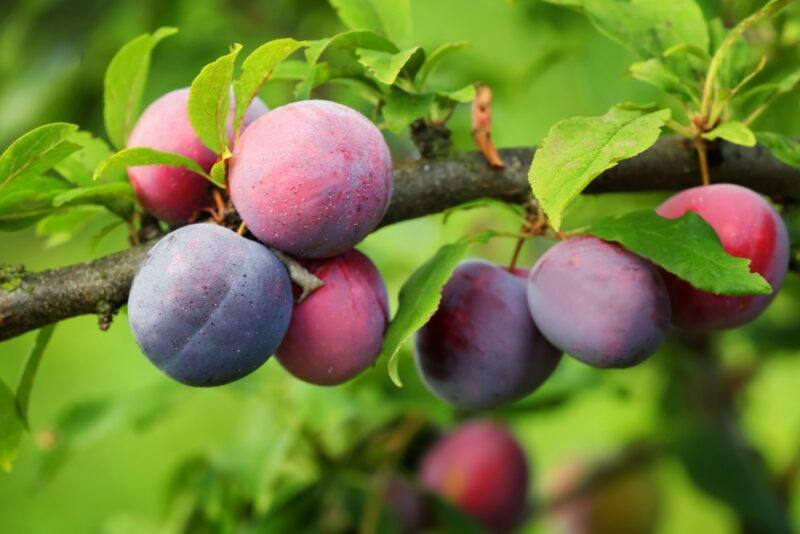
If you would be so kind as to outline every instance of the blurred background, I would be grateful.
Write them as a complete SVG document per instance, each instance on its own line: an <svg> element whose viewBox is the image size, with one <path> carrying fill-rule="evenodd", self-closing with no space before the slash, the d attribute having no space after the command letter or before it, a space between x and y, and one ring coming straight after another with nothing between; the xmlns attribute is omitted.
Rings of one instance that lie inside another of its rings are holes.
<svg viewBox="0 0 800 534"><path fill-rule="evenodd" d="M266 511L293 490L320 480L319 454L336 457L398 418L417 413L432 433L473 415L458 413L433 397L419 381L408 346L401 357L402 389L392 386L383 360L349 384L334 388L312 387L293 379L272 360L246 380L216 389L190 389L166 379L140 354L121 312L108 332L98 330L96 317L81 317L58 324L41 366L31 402L32 435L26 437L12 472L0 474L0 532L121 532L182 531L194 513L212 518L210 531L227 529L244 506ZM102 133L102 84L105 67L120 46L137 35L169 24L181 31L155 50L145 103L172 89L187 86L201 67L238 41L248 50L276 37L321 38L345 30L326 0L3 0L0 10L0 148L37 124L67 120L96 133ZM659 101L659 94L623 74L633 57L623 48L599 35L580 14L534 0L412 0L413 29L406 45L420 44L429 52L443 42L465 40L472 46L449 58L436 73L434 83L453 88L478 80L494 90L494 140L499 147L536 145L554 122L573 115L599 115L620 101ZM687 345L669 342L659 354L634 369L600 372L566 358L546 386L518 404L482 416L505 422L528 454L533 496L547 499L561 476L582 463L615 454L629 445L676 437L676 397L687 394L669 369ZM791 517L800 525L800 500L790 498L799 489L792 472L800 463L800 354L800 282L792 274L766 315L750 326L713 337L713 345L730 374L742 381L734 402L744 437L772 474L787 475L786 491ZM737 531L737 513L730 503L749 499L738 473L714 472L710 489L684 461L669 454L653 462L644 489L635 487L606 509L620 517L629 515L637 497L657 500L657 533ZM400 284L443 243L485 228L516 230L514 220L492 207L455 214L444 226L441 215L402 223L375 232L359 248L370 256L385 276L394 305ZM0 234L0 261L39 270L110 254L127 246L126 230L119 227L99 241L95 237L108 221L91 218L72 239L41 227ZM796 66L800 49L800 18L794 10L756 34L773 48L768 70L779 73ZM656 205L665 195L659 193L583 199L571 212L572 225L599 214ZM800 112L796 95L784 98L760 120L761 129L797 135ZM28 334L0 344L0 378L13 385L35 335ZM762 3L746 0L699 0L707 16L734 22ZM450 123L456 150L471 150L469 106L462 105ZM498 240L472 250L475 255L506 264L514 242ZM265 87L261 96L273 107L293 100L292 86L276 80ZM416 156L407 134L387 135L397 161ZM339 100L366 110L365 104L344 90L321 87L314 96ZM717 450L707 442L688 439L684 443L695 463ZM546 515L525 523L525 532L552 532L557 521ZM531 244L521 264L529 266L543 245ZM413 453L400 468L413 473ZM715 487L727 488L732 495L720 495Z"/></svg>

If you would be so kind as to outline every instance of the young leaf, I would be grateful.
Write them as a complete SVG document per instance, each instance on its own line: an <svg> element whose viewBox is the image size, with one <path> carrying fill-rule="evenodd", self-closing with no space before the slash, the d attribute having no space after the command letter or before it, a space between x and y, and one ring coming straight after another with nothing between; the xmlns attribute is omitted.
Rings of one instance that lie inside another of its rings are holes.
<svg viewBox="0 0 800 534"><path fill-rule="evenodd" d="M14 181L39 175L47 171L60 161L81 148L78 144L71 142L70 138L78 129L77 125L66 123L53 123L38 127L24 134L10 145L0 156L0 191Z"/></svg>
<svg viewBox="0 0 800 534"><path fill-rule="evenodd" d="M0 468L6 471L10 471L20 443L24 429L24 426L18 412L16 400L12 392L4 382L0 381Z"/></svg>
<svg viewBox="0 0 800 534"><path fill-rule="evenodd" d="M240 77L234 84L236 96L236 108L233 126L235 132L238 132L247 109L261 87L269 78L278 64L295 51L304 46L305 42L287 38L270 41L262 45L255 50L244 60Z"/></svg>
<svg viewBox="0 0 800 534"><path fill-rule="evenodd" d="M212 182L216 185L221 188L225 188L226 184L227 174L227 166L226 161L230 158L220 158L212 167L209 174Z"/></svg>
<svg viewBox="0 0 800 534"><path fill-rule="evenodd" d="M152 165L160 165L184 168L196 173L213 182L215 182L196 161L180 154L159 151L146 147L133 147L121 150L97 166L93 176L96 181L102 180L115 171L129 167Z"/></svg>
<svg viewBox="0 0 800 534"><path fill-rule="evenodd" d="M135 203L135 194L131 185L127 182L117 182L96 185L88 187L81 187L70 189L56 196L53 200L53 206L97 205L106 207L110 211L125 220L130 220L133 214Z"/></svg>
<svg viewBox="0 0 800 534"><path fill-rule="evenodd" d="M54 166L54 170L68 181L77 186L90 186L93 182L93 174L98 165L114 154L105 141L85 131L78 131L68 139L72 142L78 144L82 148L68 156ZM128 180L123 171L106 176L107 181L121 181Z"/></svg>
<svg viewBox="0 0 800 534"><path fill-rule="evenodd" d="M430 94L424 94L420 95L408 93L396 87L392 87L390 92L385 97L385 104L382 109L383 116L387 127L394 132L400 132L412 122L417 119L425 116L434 100L434 95Z"/></svg>
<svg viewBox="0 0 800 534"><path fill-rule="evenodd" d="M326 51L334 49L349 49L354 50L360 48L375 50L391 53L397 53L399 50L396 45L389 40L375 32L367 30L356 30L341 33L329 38L309 42L305 52L306 60L309 65L315 65Z"/></svg>
<svg viewBox="0 0 800 534"><path fill-rule="evenodd" d="M794 139L790 137L775 133L765 132L758 132L756 135L758 142L768 148L773 155L781 161L793 167L800 168L800 144Z"/></svg>
<svg viewBox="0 0 800 534"><path fill-rule="evenodd" d="M686 44L702 50L708 50L709 44L708 30L702 11L694 0L585 0L584 5L588 18L600 32L631 50L644 59L660 57L665 51L679 44Z"/></svg>
<svg viewBox="0 0 800 534"><path fill-rule="evenodd" d="M569 205L595 178L621 161L639 154L654 144L671 113L668 108L648 113L643 111L614 107L602 117L579 117L562 120L551 129L536 151L529 173L529 180L535 196L556 230L560 227L563 212Z"/></svg>
<svg viewBox="0 0 800 534"><path fill-rule="evenodd" d="M755 146L756 142L756 138L752 131L747 126L740 122L736 121L728 121L720 124L709 132L702 134L702 137L709 140L723 139L732 143L749 147Z"/></svg>
<svg viewBox="0 0 800 534"><path fill-rule="evenodd" d="M52 204L54 198L70 188L69 184L60 178L49 176L33 176L23 180L15 181L0 191L0 230L7 231L19 230L28 226L45 216L54 211Z"/></svg>
<svg viewBox="0 0 800 534"><path fill-rule="evenodd" d="M61 209L46 216L37 222L36 229L37 235L47 237L45 243L45 247L54 247L65 243L72 239L77 232L95 217L105 212L104 208L100 206L88 205L80 205L69 208Z"/></svg>
<svg viewBox="0 0 800 534"><path fill-rule="evenodd" d="M476 95L476 88L474 84L470 84L459 89L452 91L436 91L437 96L443 97L459 103L468 103L474 100Z"/></svg>
<svg viewBox="0 0 800 534"><path fill-rule="evenodd" d="M415 82L418 87L423 87L431 74L438 66L442 61L452 54L471 45L465 41L456 41L441 45L434 50L426 60L416 75Z"/></svg>
<svg viewBox="0 0 800 534"><path fill-rule="evenodd" d="M40 329L37 334L34 344L29 354L27 359L17 386L16 395L16 400L19 416L26 427L29 428L28 409L30 396L34 381L41 359L54 331L55 325L51 324Z"/></svg>
<svg viewBox="0 0 800 534"><path fill-rule="evenodd" d="M329 0L341 20L352 30L369 30L386 35L395 40L402 40L407 38L411 29L410 0Z"/></svg>
<svg viewBox="0 0 800 534"><path fill-rule="evenodd" d="M412 75L424 61L424 53L421 47L414 47L394 54L390 54L385 52L366 49L356 49L359 63L365 67L377 80L385 84L390 85L394 84L401 71L406 67Z"/></svg>
<svg viewBox="0 0 800 534"><path fill-rule="evenodd" d="M241 45L234 44L230 53L223 56L205 66L191 84L188 105L189 119L196 134L207 147L218 154L223 154L228 146L227 117L231 107L231 87L235 60L241 49Z"/></svg>
<svg viewBox="0 0 800 534"><path fill-rule="evenodd" d="M398 309L387 330L382 348L381 357L388 358L388 368L391 379L398 386L402 386L398 371L398 353L403 344L412 334L426 323L437 309L441 296L441 289L450 277L453 271L470 246L470 240L463 239L456 242L442 246L433 257L420 266L404 283L399 294Z"/></svg>
<svg viewBox="0 0 800 534"><path fill-rule="evenodd" d="M699 95L689 86L684 83L677 74L661 61L657 59L651 59L633 64L630 68L631 75L636 79L654 86L685 101L694 101L699 102Z"/></svg>
<svg viewBox="0 0 800 534"><path fill-rule="evenodd" d="M144 34L127 43L115 54L106 71L104 82L104 119L106 132L113 145L118 148L124 147L138 115L141 99L148 74L153 48L163 39L178 32L176 28L164 27L151 34Z"/></svg>
<svg viewBox="0 0 800 534"><path fill-rule="evenodd" d="M772 290L769 284L761 275L750 271L750 260L729 255L723 248L714 229L695 212L688 212L678 219L666 219L648 209L596 222L588 227L587 232L605 240L619 242L627 249L651 261L690 283L694 287L717 294L736 296L771 294Z"/></svg>

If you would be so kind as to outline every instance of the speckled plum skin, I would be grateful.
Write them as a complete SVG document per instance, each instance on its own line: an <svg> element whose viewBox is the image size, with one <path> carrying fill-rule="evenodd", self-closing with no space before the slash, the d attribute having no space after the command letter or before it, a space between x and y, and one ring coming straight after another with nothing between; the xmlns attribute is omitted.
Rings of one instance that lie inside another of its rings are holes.
<svg viewBox="0 0 800 534"><path fill-rule="evenodd" d="M670 305L667 290L657 270L652 264L617 245L587 235L562 241L552 247L541 257L532 270L528 282L528 304L535 323L550 342L563 351L594 367L628 367L639 363L651 355L661 343L670 322Z"/></svg>
<svg viewBox="0 0 800 534"><path fill-rule="evenodd" d="M293 103L275 109L255 121L242 135L231 159L229 185L234 205L251 232L262 242L286 252L306 258L330 257L347 251L375 229L387 208L392 188L392 163L389 150L379 130L365 117L351 108L329 101L312 100Z"/></svg>
<svg viewBox="0 0 800 534"><path fill-rule="evenodd" d="M162 238L148 254L133 282L128 303L128 312L131 329L141 349L158 368L174 379L191 386L217 386L242 378L262 365L278 347L288 327L292 310L291 283L286 269L268 249L225 228L210 224L193 224L175 231Z"/></svg>
<svg viewBox="0 0 800 534"><path fill-rule="evenodd" d="M790 245L785 224L777 212L760 196L750 189L732 184L716 184L685 190L667 199L657 210L658 214L667 218L678 218L687 211L694 211L713 227L726 251L731 255L751 259L750 270L762 275L772 286L773 292L769 295L734 297L717 295L693 288L690 284L666 272L662 273L671 298L673 324L681 329L704 330L731 328L745 324L755 319L769 304L780 288L788 267Z"/></svg>
<svg viewBox="0 0 800 534"><path fill-rule="evenodd" d="M169 223L178 224L188 222L197 211L209 205L209 182L201 176L186 169L159 165L132 167L128 168L128 176L142 205L156 217ZM167 93L156 100L147 107L138 120L128 139L127 147L148 147L159 150L181 154L194 160L208 172L216 160L216 155L204 145L196 135L189 120L187 108L189 93L189 87ZM268 111L266 106L257 96L250 105L243 121L243 128ZM233 134L232 127L233 115L232 110L228 117L229 133L232 142ZM231 111L235 104L231 97Z"/></svg>
<svg viewBox="0 0 800 534"><path fill-rule="evenodd" d="M323 286L313 292L302 302L296 305L288 331L277 353L278 362L294 376L304 381L320 385L335 385L350 380L373 364L380 352L384 333L388 323L388 299L385 284L378 270L366 255L353 249L334 258L304 261L307 269L324 282Z"/></svg>
<svg viewBox="0 0 800 534"><path fill-rule="evenodd" d="M489 421L472 421L462 425L436 442L423 457L420 469L421 483L429 490L441 495L473 516L493 532L508 532L517 525L522 518L526 504L528 485L528 467L524 452L514 438L504 427Z"/></svg>
<svg viewBox="0 0 800 534"><path fill-rule="evenodd" d="M531 393L551 375L561 358L561 352L550 344L539 331L531 317L526 300L526 281L529 271L519 270L513 274L506 269L483 261L472 260L461 263L443 289L440 305L437 311L416 336L416 362L421 377L434 394L461 409L488 409L517 400Z"/></svg>

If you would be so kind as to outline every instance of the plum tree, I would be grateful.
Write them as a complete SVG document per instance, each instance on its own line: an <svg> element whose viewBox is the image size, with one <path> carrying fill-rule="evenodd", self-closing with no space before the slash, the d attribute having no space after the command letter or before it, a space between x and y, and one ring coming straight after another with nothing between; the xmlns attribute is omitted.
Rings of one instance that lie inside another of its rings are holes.
<svg viewBox="0 0 800 534"><path fill-rule="evenodd" d="M717 295L696 289L687 282L669 273L663 273L672 304L672 320L677 327L685 329L718 329L735 327L752 321L765 309L781 286L788 267L790 246L786 226L777 212L760 196L750 189L732 184L716 184L686 190L676 194L665 201L657 210L660 215L669 218L679 217L689 210L696 213L712 226L726 251L731 255L751 260L750 270L762 275L773 287L772 294L736 297Z"/></svg>
<svg viewBox="0 0 800 534"><path fill-rule="evenodd" d="M522 520L525 509L528 486L528 467L524 452L514 438L504 427L490 421L471 421L463 424L434 444L423 457L420 468L420 475L423 486L440 495L476 518L488 528L496 532L507 532Z"/></svg>
<svg viewBox="0 0 800 534"><path fill-rule="evenodd" d="M135 337L142 350L154 364L172 378L191 386L211 386L224 384L243 377L262 365L279 345L289 325L292 307L291 283L286 269L268 249L225 228L210 224L193 224L175 231L162 238L148 254L133 282L128 304L129 321Z"/></svg>
<svg viewBox="0 0 800 534"><path fill-rule="evenodd" d="M559 531L565 534L611 534L615 533L638 534L650 534L657 530L662 498L658 481L651 470L646 468L627 470L599 483L576 499L570 499L554 510L553 518ZM553 498L557 500L568 493L575 491L579 484L586 479L587 466L582 463L571 463L560 468L553 478Z"/></svg>
<svg viewBox="0 0 800 534"><path fill-rule="evenodd" d="M139 118L128 140L128 147L147 147L163 151L181 154L194 160L208 172L218 157L201 142L195 133L189 120L187 108L190 88L182 88L165 94L149 105ZM175 224L188 222L196 212L209 204L209 182L201 176L186 169L159 165L129 167L128 174L131 182L142 205L159 219ZM255 98L248 109L243 122L243 128L266 112L268 108L259 98ZM229 135L233 137L231 112L228 119ZM231 98L231 111L235 108Z"/></svg>
<svg viewBox="0 0 800 534"><path fill-rule="evenodd" d="M277 357L282 366L299 379L319 385L335 385L349 380L371 365L380 353L384 333L388 323L388 297L384 282L379 272L370 259L355 249L333 258L304 261L306 268L325 283L302 302L296 305L288 331L277 352Z"/></svg>
<svg viewBox="0 0 800 534"><path fill-rule="evenodd" d="M458 266L443 289L440 306L430 320L418 333L416 339L416 360L420 374L427 385L438 396L460 408L467 409L486 409L516 400L530 393L549 377L560 360L561 352L550 344L539 331L532 319L527 304L525 287L528 271L522 270L512 273L501 267L482 261L467 261Z"/></svg>
<svg viewBox="0 0 800 534"><path fill-rule="evenodd" d="M289 253L310 258L330 257L348 251L376 227L387 208L392 188L392 160L387 146L378 128L365 117L351 108L329 101L312 100L298 102L279 107L257 120L243 134L234 150L230 166L229 183L233 204L253 234L264 243Z"/></svg>
<svg viewBox="0 0 800 534"><path fill-rule="evenodd" d="M528 304L535 323L550 342L565 352L595 367L627 367L641 362L654 352L662 341L670 320L670 303L664 283L655 267L648 262L617 245L605 242L591 236L582 236L558 242L542 256L531 271L528 283Z"/></svg>

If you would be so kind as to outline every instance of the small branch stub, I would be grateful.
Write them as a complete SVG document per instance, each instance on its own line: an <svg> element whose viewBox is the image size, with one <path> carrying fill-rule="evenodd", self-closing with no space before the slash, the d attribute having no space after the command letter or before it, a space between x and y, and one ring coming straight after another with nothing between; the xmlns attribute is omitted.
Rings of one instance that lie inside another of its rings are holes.
<svg viewBox="0 0 800 534"><path fill-rule="evenodd" d="M298 299L298 303L303 301L314 291L324 285L323 281L314 275L304 267L296 260L276 249L270 248L277 258L282 262L289 272L292 282L301 288L301 294Z"/></svg>
<svg viewBox="0 0 800 534"><path fill-rule="evenodd" d="M472 106L472 134L475 142L491 167L498 169L504 169L505 165L493 143L491 135L492 123L492 94L491 90L487 85L476 84L476 94Z"/></svg>

